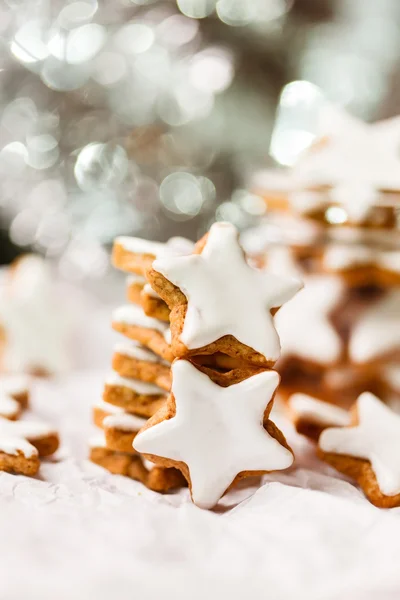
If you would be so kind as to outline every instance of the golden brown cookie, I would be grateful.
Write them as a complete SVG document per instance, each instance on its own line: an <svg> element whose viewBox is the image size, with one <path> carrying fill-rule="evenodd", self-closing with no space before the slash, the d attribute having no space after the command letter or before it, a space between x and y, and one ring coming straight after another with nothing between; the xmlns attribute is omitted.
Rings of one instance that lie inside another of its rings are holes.
<svg viewBox="0 0 400 600"><path fill-rule="evenodd" d="M275 391L279 381L278 373L270 370L248 368L222 373L203 367L196 367L187 360L176 360L172 366L173 380L172 391L165 405L146 424L134 440L134 448L159 466L176 468L182 471L190 487L193 501L202 508L213 507L229 487L242 478L289 467L293 461L293 454L281 432L269 418Z"/></svg>
<svg viewBox="0 0 400 600"><path fill-rule="evenodd" d="M140 456L110 450L105 447L104 439L101 436L92 440L89 456L90 460L114 474L124 475L140 482L150 489L157 492L164 493L169 491L186 485L186 481L180 472L175 469L166 469L152 465L149 461L142 460Z"/></svg>
<svg viewBox="0 0 400 600"><path fill-rule="evenodd" d="M265 367L273 366L280 353L279 339L274 326L272 316L281 305L292 297L301 287L301 283L293 278L284 278L266 271L259 271L249 266L239 244L237 231L231 224L216 223L205 237L198 243L194 255L159 259L145 273L152 287L170 307L171 337L172 353L179 358L220 353L245 362Z"/></svg>
<svg viewBox="0 0 400 600"><path fill-rule="evenodd" d="M342 408L305 394L299 393L295 393L288 399L287 406L289 415L298 433L307 437L314 441L318 441L320 435L323 430L329 427L340 426L344 426L350 424L350 413Z"/></svg>
<svg viewBox="0 0 400 600"><path fill-rule="evenodd" d="M33 475L37 473L40 464L39 457L44 457L49 456L57 450L59 445L59 440L57 432L51 427L41 422L19 421L10 421L1 417L0 422L0 470L11 472L18 474Z"/></svg>
<svg viewBox="0 0 400 600"><path fill-rule="evenodd" d="M400 417L383 404L377 397L365 391L357 400L352 412L351 426L327 428L319 436L318 452L319 457L337 470L353 479L357 482L371 502L378 507L389 508L400 506Z"/></svg>

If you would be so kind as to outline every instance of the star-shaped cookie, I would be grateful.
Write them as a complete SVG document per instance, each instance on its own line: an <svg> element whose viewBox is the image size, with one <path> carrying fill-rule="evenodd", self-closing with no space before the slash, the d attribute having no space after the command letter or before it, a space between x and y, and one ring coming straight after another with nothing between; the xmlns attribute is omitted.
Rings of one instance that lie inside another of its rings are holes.
<svg viewBox="0 0 400 600"><path fill-rule="evenodd" d="M339 273L346 275L352 285L374 284L389 285L400 283L400 251L391 250L387 250L371 246L352 244L340 245L342 244L334 244L326 249L322 261L322 267L330 272Z"/></svg>
<svg viewBox="0 0 400 600"><path fill-rule="evenodd" d="M398 146L400 135L400 120L397 118L370 124L365 123L335 109L335 127L330 126L328 131L321 131L321 143L317 144L307 152L303 153L294 168L292 176L297 189L312 188L330 188L330 194L333 201L344 206L351 222L362 223L373 206L380 203L380 193L383 191L400 192L400 159L398 153Z"/></svg>
<svg viewBox="0 0 400 600"><path fill-rule="evenodd" d="M350 336L349 345L349 353L350 359L359 364L364 363L374 362L384 357L396 356L400 349L400 288L396 287L385 293L383 297L375 302L371 307L365 310L359 319L355 324Z"/></svg>
<svg viewBox="0 0 400 600"><path fill-rule="evenodd" d="M272 366L280 355L279 339L273 323L271 311L278 308L287 301L302 287L298 280L255 269L248 265L239 242L236 227L227 223L216 223L211 228L209 234L198 243L195 254L189 256L165 258L154 261L152 268L147 271L147 277L154 290L166 301L171 310L172 351L178 357L219 352L264 366Z"/></svg>
<svg viewBox="0 0 400 600"><path fill-rule="evenodd" d="M11 372L29 372L37 374L54 374L65 371L69 366L70 362L68 350L69 326L69 319L55 290L50 271L44 259L34 255L27 255L19 260L11 267L9 280L3 284L0 296L0 324L5 341L1 359L2 365L5 370Z"/></svg>
<svg viewBox="0 0 400 600"><path fill-rule="evenodd" d="M226 376L208 370L207 374L200 371L187 360L176 360L172 366L172 391L167 403L146 425L136 437L133 444L135 449L157 464L179 468L188 481L194 503L203 508L212 508L232 483L239 478L287 468L293 463L293 455L282 434L268 418L276 388L279 382L279 376L275 371L256 369L251 377L247 371L232 379L232 372ZM223 383L229 387L222 387Z"/></svg>
<svg viewBox="0 0 400 600"><path fill-rule="evenodd" d="M305 285L303 289L279 311L275 317L275 323L281 342L283 357L291 357L300 358L319 365L326 365L333 364L339 360L343 349L341 340L330 319L330 315L338 305L344 294L344 287L339 278L334 276L310 276L304 280Z"/></svg>
<svg viewBox="0 0 400 600"><path fill-rule="evenodd" d="M337 427L325 429L319 439L319 453L320 457L341 472L356 480L371 502L377 506L389 508L400 505L400 416L396 414L371 393L365 391L357 400L354 408L352 427Z"/></svg>
<svg viewBox="0 0 400 600"><path fill-rule="evenodd" d="M48 456L52 454L57 450L59 443L58 435L52 427L41 422L19 421L11 421L0 417L0 471L4 471L28 475L35 475L39 468L39 456Z"/></svg>

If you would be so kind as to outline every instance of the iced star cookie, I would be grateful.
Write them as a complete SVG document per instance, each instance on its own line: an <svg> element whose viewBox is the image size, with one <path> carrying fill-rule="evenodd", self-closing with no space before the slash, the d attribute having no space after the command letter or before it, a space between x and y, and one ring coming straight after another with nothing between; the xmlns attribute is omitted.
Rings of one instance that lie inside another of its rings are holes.
<svg viewBox="0 0 400 600"><path fill-rule="evenodd" d="M29 399L29 385L28 378L23 375L4 375L0 377L0 416L12 420L17 419L23 410L27 407Z"/></svg>
<svg viewBox="0 0 400 600"><path fill-rule="evenodd" d="M17 474L32 475L36 474L40 465L39 457L45 457L54 453L57 449L59 445L59 440L57 432L50 426L41 422L21 421L11 421L0 417L0 470Z"/></svg>
<svg viewBox="0 0 400 600"><path fill-rule="evenodd" d="M258 369L247 369L237 372L220 373L208 369L203 373L187 360L176 360L172 366L173 381L171 393L165 406L150 419L134 440L134 448L159 466L179 468L188 482L194 503L203 508L212 508L229 487L241 478L287 468L293 463L293 454L283 435L269 418L275 392L280 376L274 371Z"/></svg>
<svg viewBox="0 0 400 600"><path fill-rule="evenodd" d="M134 342L125 342L116 344L112 360L112 367L114 371L124 378L130 378L135 380L139 380L145 383L155 384L166 391L170 390L171 377L170 376L170 364L164 361L154 353Z"/></svg>
<svg viewBox="0 0 400 600"><path fill-rule="evenodd" d="M124 412L107 416L103 419L102 426L104 432L107 448L112 450L134 454L135 452L132 445L134 439L139 430L144 426L148 419Z"/></svg>
<svg viewBox="0 0 400 600"><path fill-rule="evenodd" d="M140 303L146 315L159 319L166 322L169 322L170 314L170 310L166 303L160 297L152 288L149 284L145 284L141 292L140 297Z"/></svg>
<svg viewBox="0 0 400 600"><path fill-rule="evenodd" d="M140 275L132 274L126 277L126 296L128 301L137 304L141 304L141 294L143 289L146 284L145 278Z"/></svg>
<svg viewBox="0 0 400 600"><path fill-rule="evenodd" d="M378 507L389 508L400 506L400 416L392 411L386 406L374 395L366 392L359 397L354 407L351 426L329 428L324 430L319 438L318 453L321 459L357 482L371 502Z"/></svg>
<svg viewBox="0 0 400 600"><path fill-rule="evenodd" d="M290 415L297 432L317 442L322 431L328 427L341 426L345 426L350 424L350 413L346 410L334 405L320 400L305 394L299 393L292 395L289 399L287 404Z"/></svg>
<svg viewBox="0 0 400 600"><path fill-rule="evenodd" d="M393 360L400 355L400 287L396 287L388 291L361 314L351 331L348 350L350 359L356 364L373 363L385 359Z"/></svg>
<svg viewBox="0 0 400 600"><path fill-rule="evenodd" d="M2 287L0 295L0 325L2 336L1 366L4 371L15 373L26 372L43 375L50 375L66 371L70 364L68 346L70 323L56 291L48 265L44 259L35 255L27 255L14 262L9 271L9 276Z"/></svg>
<svg viewBox="0 0 400 600"><path fill-rule="evenodd" d="M150 267L152 263L156 258L164 256L175 256L189 254L193 251L194 242L182 237L173 237L165 243L151 241L140 238L122 236L115 239L113 249L112 263L115 267L121 270L131 273L144 276L146 269Z"/></svg>
<svg viewBox="0 0 400 600"><path fill-rule="evenodd" d="M170 318L172 339L171 343L172 351L177 357L187 357L200 354L207 355L217 352L265 367L272 366L280 355L279 338L274 326L271 312L277 309L291 298L301 287L301 283L297 280L254 269L247 264L244 253L238 242L238 233L233 225L226 223L216 223L211 228L209 234L198 243L195 255L158 259L147 272L147 277L152 287L166 302L171 310Z"/></svg>
<svg viewBox="0 0 400 600"><path fill-rule="evenodd" d="M89 457L92 462L102 467L111 473L116 474L123 475L142 483L152 490L161 493L165 493L172 490L186 485L186 482L180 471L176 469L167 469L156 466L149 461L144 460L138 455L114 451L107 448L104 436L101 435L93 438L90 442L90 450Z"/></svg>
<svg viewBox="0 0 400 600"><path fill-rule="evenodd" d="M151 350L166 361L172 362L174 356L170 344L170 330L168 324L145 315L141 307L133 305L127 305L119 307L115 310L112 316L112 325L113 329L121 333L127 337L138 342Z"/></svg>
<svg viewBox="0 0 400 600"><path fill-rule="evenodd" d="M271 209L287 210L329 226L339 227L351 224L373 228L390 228L396 226L396 211L399 203L400 181L400 160L397 153L400 121L397 117L372 124L363 123L336 107L326 105L316 114L317 128L314 140L308 149L300 153L294 166L289 170L283 171L278 179L270 172L265 173L263 186L266 190L261 192Z"/></svg>
<svg viewBox="0 0 400 600"><path fill-rule="evenodd" d="M339 278L332 276L315 275L304 278L304 288L275 315L275 324L281 340L282 354L283 358L299 358L312 364L325 366L337 363L340 359L344 350L342 341L331 320L331 316L344 297L345 288Z"/></svg>
<svg viewBox="0 0 400 600"><path fill-rule="evenodd" d="M166 399L166 391L154 383L150 383L142 380L129 377L123 377L114 371L106 380L103 393L103 401L144 417L152 416L158 409L162 407ZM170 375L168 380L170 382Z"/></svg>
<svg viewBox="0 0 400 600"><path fill-rule="evenodd" d="M325 250L322 261L322 268L328 272L337 273L344 277L351 286L372 285L372 284L386 286L396 285L400 283L400 251L383 249L371 246L355 245L356 244L341 245L337 244L329 247Z"/></svg>

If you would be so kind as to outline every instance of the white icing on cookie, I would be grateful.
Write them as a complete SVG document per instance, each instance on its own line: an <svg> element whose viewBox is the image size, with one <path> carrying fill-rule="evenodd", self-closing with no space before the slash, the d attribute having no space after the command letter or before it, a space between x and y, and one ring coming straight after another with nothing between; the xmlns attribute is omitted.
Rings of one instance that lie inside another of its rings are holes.
<svg viewBox="0 0 400 600"><path fill-rule="evenodd" d="M3 417L9 419L15 418L19 413L21 409L20 404L14 399L10 396L2 393L0 393L0 417Z"/></svg>
<svg viewBox="0 0 400 600"><path fill-rule="evenodd" d="M13 455L17 455L20 451L27 459L37 455L38 453L36 449L28 440L32 441L52 435L56 433L52 427L42 422L18 421L10 421L6 419L0 418L0 451Z"/></svg>
<svg viewBox="0 0 400 600"><path fill-rule="evenodd" d="M114 372L107 378L106 383L108 385L117 387L126 387L130 389L138 394L145 395L156 395L165 394L165 391L156 385L131 378L122 377L118 373Z"/></svg>
<svg viewBox="0 0 400 600"><path fill-rule="evenodd" d="M339 303L344 293L344 287L339 278L332 276L325 276L320 275L304 278L305 286L297 295L278 311L275 317L276 328L281 339L282 352L283 356L293 356L302 358L318 364L331 364L339 360L342 350L342 341L329 319L330 315Z"/></svg>
<svg viewBox="0 0 400 600"><path fill-rule="evenodd" d="M138 284L144 286L145 286L146 282L146 280L143 276L136 274L131 274L126 277L126 286L128 287L131 285Z"/></svg>
<svg viewBox="0 0 400 600"><path fill-rule="evenodd" d="M140 430L145 424L147 420L128 413L122 413L122 414L107 416L103 421L103 425L105 429L115 428L124 431L131 431L136 432Z"/></svg>
<svg viewBox="0 0 400 600"><path fill-rule="evenodd" d="M186 360L176 360L172 366L173 381L172 388L176 404L176 415L172 418L159 423L138 434L132 444L139 453L147 453L185 463L189 468L193 502L204 509L215 505L238 473L245 471L269 471L287 468L293 463L293 457L290 451L269 435L263 426L263 417L266 406L270 401L279 382L279 376L276 372L268 370L226 388L220 387Z"/></svg>
<svg viewBox="0 0 400 600"><path fill-rule="evenodd" d="M138 327L155 330L164 335L165 331L169 328L168 324L162 321L146 316L141 307L131 304L125 305L118 308L113 312L112 321L116 323L120 323L126 325L132 325Z"/></svg>
<svg viewBox="0 0 400 600"><path fill-rule="evenodd" d="M30 382L29 377L25 375L3 374L0 378L0 394L15 395L23 394L29 392Z"/></svg>
<svg viewBox="0 0 400 600"><path fill-rule="evenodd" d="M370 125L347 116L346 121L351 124L344 132L340 126L337 131L330 128L329 136L319 145L312 147L309 151L302 154L292 173L294 184L298 189L310 187L331 186L330 193L333 201L345 206L346 211L354 222L361 222L368 214L371 207L378 203L380 190L400 191L400 160L398 154L399 133L396 128L390 129L399 120L393 119Z"/></svg>
<svg viewBox="0 0 400 600"><path fill-rule="evenodd" d="M45 260L38 256L29 255L19 260L12 269L9 281L3 287L0 299L0 323L5 332L6 340L2 359L4 369L13 373L28 371L35 369L42 369L52 374L62 372L68 369L70 362L67 347L69 335L69 319L56 292L49 267Z"/></svg>
<svg viewBox="0 0 400 600"><path fill-rule="evenodd" d="M88 443L90 448L106 448L106 442L104 434L97 434L88 439Z"/></svg>
<svg viewBox="0 0 400 600"><path fill-rule="evenodd" d="M131 342L122 342L115 344L114 349L115 353L132 358L143 361L156 363L160 363L164 362L161 358L151 351L139 344L133 341Z"/></svg>
<svg viewBox="0 0 400 600"><path fill-rule="evenodd" d="M295 393L289 399L289 408L295 413L296 417L317 425L326 426L347 426L350 422L350 416L348 411L334 405L327 403L305 394L299 393Z"/></svg>
<svg viewBox="0 0 400 600"><path fill-rule="evenodd" d="M156 465L152 462L142 457L141 459L144 466L148 471L152 471L152 470Z"/></svg>
<svg viewBox="0 0 400 600"><path fill-rule="evenodd" d="M0 417L11 419L15 418L19 413L21 409L20 404L12 396L28 393L29 381L29 377L22 375L2 375L0 379Z"/></svg>
<svg viewBox="0 0 400 600"><path fill-rule="evenodd" d="M274 274L253 269L247 264L242 250L238 242L237 231L233 225L225 223L216 223L211 228L204 248L201 254L157 260L153 263L153 268L182 290L188 301L181 341L190 349L200 348L226 335L232 335L240 342L248 346L274 362L279 356L280 350L279 339L274 327L270 309L281 305L289 300L301 287L301 283L294 279L280 277Z"/></svg>
<svg viewBox="0 0 400 600"><path fill-rule="evenodd" d="M323 431L319 439L319 446L323 452L332 453L364 459L369 461L376 477L381 492L389 497L400 493L400 416L394 413L375 396L368 392L364 392L357 400L357 407L359 424L353 427L335 428L329 428Z"/></svg>
<svg viewBox="0 0 400 600"><path fill-rule="evenodd" d="M335 245L330 247L325 251L323 259L323 267L331 270L338 271L365 266L373 266L391 272L400 274L400 251L386 251L366 246L350 245Z"/></svg>
<svg viewBox="0 0 400 600"><path fill-rule="evenodd" d="M362 363L372 361L392 352L397 352L400 348L400 288L393 288L384 295L383 298L374 303L373 306L367 309L356 323L350 336L349 345L349 355L352 360L357 363Z"/></svg>
<svg viewBox="0 0 400 600"><path fill-rule="evenodd" d="M143 288L143 294L156 298L158 298L160 297L153 289L150 285L151 284L146 283Z"/></svg>
<svg viewBox="0 0 400 600"><path fill-rule="evenodd" d="M173 237L165 243L156 242L134 237L121 236L116 238L115 243L121 245L125 250L134 254L141 254L150 255L155 257L166 256L172 256L189 254L193 251L194 243L182 237Z"/></svg>
<svg viewBox="0 0 400 600"><path fill-rule="evenodd" d="M102 400L100 400L94 403L92 408L97 409L107 413L114 414L119 414L124 412L124 409L120 407L111 404Z"/></svg>

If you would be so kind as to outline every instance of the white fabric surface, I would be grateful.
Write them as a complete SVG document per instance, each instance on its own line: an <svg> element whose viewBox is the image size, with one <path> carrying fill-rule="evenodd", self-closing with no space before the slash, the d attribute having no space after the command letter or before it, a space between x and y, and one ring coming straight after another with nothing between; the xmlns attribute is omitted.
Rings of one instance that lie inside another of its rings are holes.
<svg viewBox="0 0 400 600"><path fill-rule="evenodd" d="M290 471L264 478L262 486L256 481L229 493L215 511L202 511L191 504L187 490L164 496L151 492L138 483L119 476L114 476L87 461L87 437L91 433L90 404L100 396L104 373L99 371L81 371L57 381L37 381L32 396L35 414L56 424L60 429L63 444L55 460L42 463L40 476L34 479L0 473L0 600L70 600L102 600L108 598L170 599L239 598L330 600L335 599L396 599L400 597L400 509L385 511L373 507L356 487L341 479L314 457L311 444L293 432L286 421L279 422L296 451L296 464Z"/></svg>

